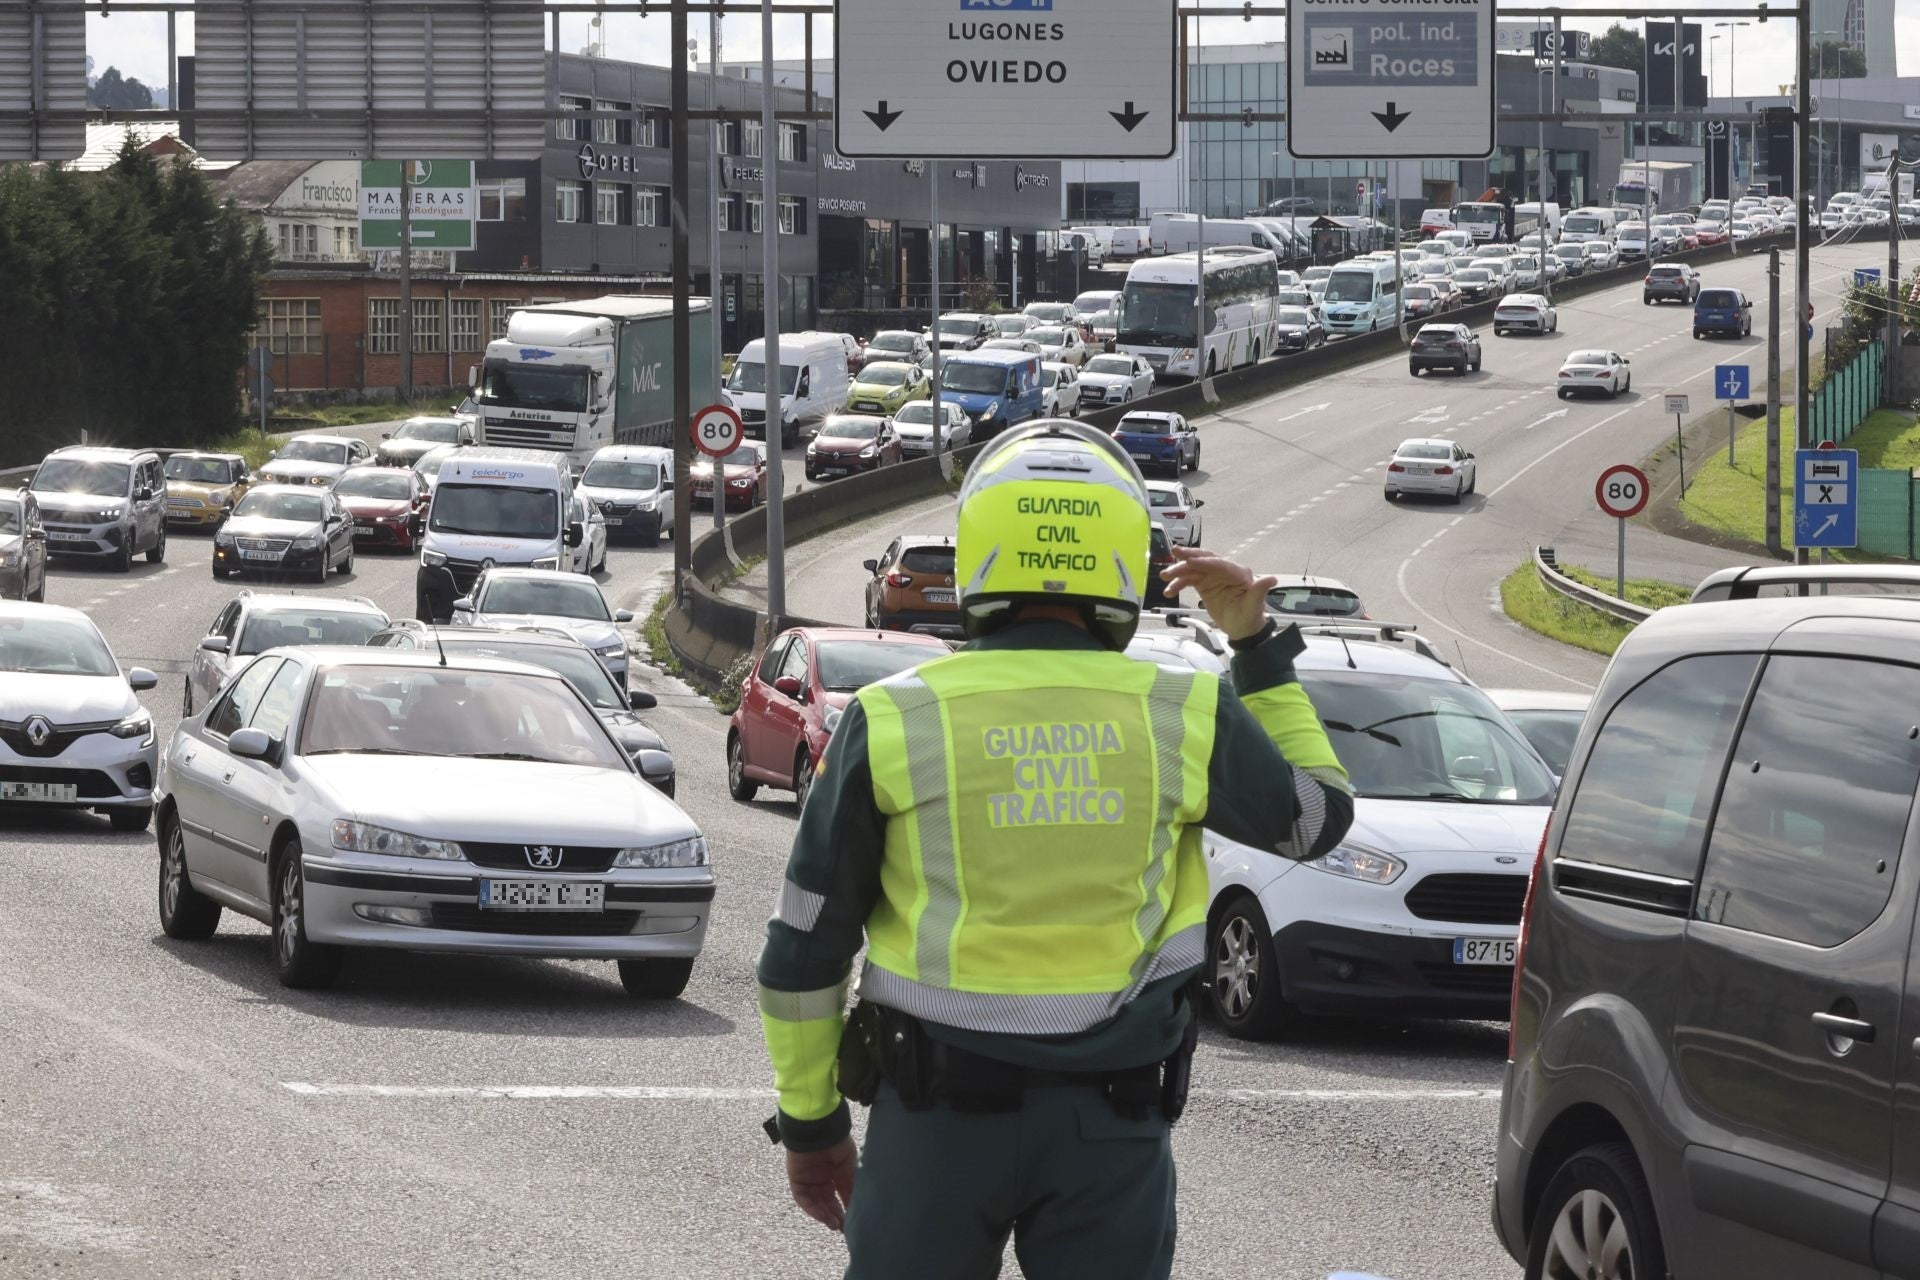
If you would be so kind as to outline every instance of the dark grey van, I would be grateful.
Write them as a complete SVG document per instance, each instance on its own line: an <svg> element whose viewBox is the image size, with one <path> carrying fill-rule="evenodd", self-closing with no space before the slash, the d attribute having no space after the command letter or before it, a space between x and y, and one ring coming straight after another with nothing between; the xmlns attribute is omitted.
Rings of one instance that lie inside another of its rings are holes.
<svg viewBox="0 0 1920 1280"><path fill-rule="evenodd" d="M1535 1276L1660 1280L1920 1280L1920 949L1915 930L1920 864L1914 793L1920 782L1920 597L1909 595L1771 595L1807 583L1903 579L1902 590L1920 593L1920 570L1789 565L1715 574L1686 606L1661 610L1623 643L1592 703L1540 849L1521 932L1499 1132L1493 1223L1504 1247Z"/></svg>

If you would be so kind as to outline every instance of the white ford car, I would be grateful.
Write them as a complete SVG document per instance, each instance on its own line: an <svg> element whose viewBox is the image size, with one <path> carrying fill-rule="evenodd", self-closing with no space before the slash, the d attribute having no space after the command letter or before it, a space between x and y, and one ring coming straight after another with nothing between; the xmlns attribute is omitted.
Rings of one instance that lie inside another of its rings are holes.
<svg viewBox="0 0 1920 1280"><path fill-rule="evenodd" d="M1554 798L1555 779L1524 737L1484 694L1402 627L1346 621L1305 625L1306 649L1295 662L1301 679L1357 792L1355 818L1345 841L1324 857L1301 863L1206 834L1212 896L1208 924L1208 959L1202 973L1213 1009L1229 1033L1242 1039L1283 1036L1300 1015L1504 1019L1507 1015L1517 936L1530 869Z"/></svg>

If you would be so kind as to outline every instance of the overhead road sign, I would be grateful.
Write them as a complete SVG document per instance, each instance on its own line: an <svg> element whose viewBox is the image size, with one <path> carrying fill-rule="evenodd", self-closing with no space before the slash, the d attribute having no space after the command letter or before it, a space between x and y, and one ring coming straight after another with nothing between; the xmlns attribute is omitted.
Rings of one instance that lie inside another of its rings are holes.
<svg viewBox="0 0 1920 1280"><path fill-rule="evenodd" d="M1796 546L1804 548L1854 548L1857 544L1858 484L1858 450L1820 449L1795 451L1794 528Z"/></svg>
<svg viewBox="0 0 1920 1280"><path fill-rule="evenodd" d="M835 149L846 157L885 159L1164 159L1175 151L1178 28L1174 0L942 0L909 4L896 0L835 0Z"/></svg>
<svg viewBox="0 0 1920 1280"><path fill-rule="evenodd" d="M1495 135L1495 0L1462 0L1440 7L1427 0L1293 0L1288 7L1288 151L1297 159L1477 159L1493 152Z"/></svg>
<svg viewBox="0 0 1920 1280"><path fill-rule="evenodd" d="M410 238L413 249L466 250L474 248L475 199L473 164L468 160L414 160L411 185ZM401 161L374 161L361 164L361 247L368 249L399 249L401 245L400 209Z"/></svg>

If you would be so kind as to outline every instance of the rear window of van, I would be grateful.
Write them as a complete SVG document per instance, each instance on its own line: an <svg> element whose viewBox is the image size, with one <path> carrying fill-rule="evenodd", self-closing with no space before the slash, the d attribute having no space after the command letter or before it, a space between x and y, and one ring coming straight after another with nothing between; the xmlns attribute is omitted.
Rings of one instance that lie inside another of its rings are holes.
<svg viewBox="0 0 1920 1280"><path fill-rule="evenodd" d="M1738 306L1738 295L1732 290L1705 290L1700 293L1696 301L1697 306L1709 308L1730 308Z"/></svg>

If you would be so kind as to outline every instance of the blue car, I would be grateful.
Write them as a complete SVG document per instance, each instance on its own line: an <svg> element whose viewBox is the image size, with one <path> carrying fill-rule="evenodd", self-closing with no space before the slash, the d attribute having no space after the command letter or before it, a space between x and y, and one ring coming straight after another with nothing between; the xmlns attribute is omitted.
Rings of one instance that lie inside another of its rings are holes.
<svg viewBox="0 0 1920 1280"><path fill-rule="evenodd" d="M1182 470L1198 471L1200 456L1200 442L1197 429L1179 413L1136 410L1123 416L1113 432L1113 438L1134 460L1143 472L1154 467L1164 468L1176 475Z"/></svg>
<svg viewBox="0 0 1920 1280"><path fill-rule="evenodd" d="M1711 288L1701 290L1695 301L1693 323L1693 338L1698 339L1707 334L1714 333L1742 337L1751 333L1751 303L1740 290L1728 288Z"/></svg>

